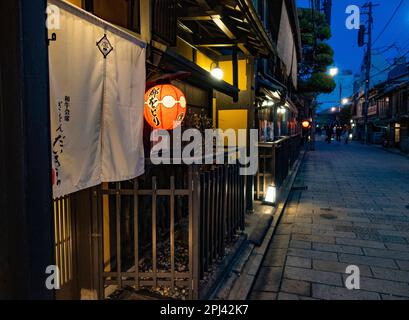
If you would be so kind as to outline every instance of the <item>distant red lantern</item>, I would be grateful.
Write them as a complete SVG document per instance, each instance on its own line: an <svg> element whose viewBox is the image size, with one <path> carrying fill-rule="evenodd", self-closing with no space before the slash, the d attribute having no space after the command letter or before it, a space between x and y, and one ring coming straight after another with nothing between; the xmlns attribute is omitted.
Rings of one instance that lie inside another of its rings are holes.
<svg viewBox="0 0 409 320"><path fill-rule="evenodd" d="M310 127L310 122L308 121L303 121L302 124L303 128L307 129L308 128Z"/></svg>
<svg viewBox="0 0 409 320"><path fill-rule="evenodd" d="M176 128L181 124L185 117L186 113L186 99L181 90L174 86L169 84L164 84L162 85L158 85L151 88L145 93L145 97L144 116L147 122L155 129L171 130Z"/></svg>

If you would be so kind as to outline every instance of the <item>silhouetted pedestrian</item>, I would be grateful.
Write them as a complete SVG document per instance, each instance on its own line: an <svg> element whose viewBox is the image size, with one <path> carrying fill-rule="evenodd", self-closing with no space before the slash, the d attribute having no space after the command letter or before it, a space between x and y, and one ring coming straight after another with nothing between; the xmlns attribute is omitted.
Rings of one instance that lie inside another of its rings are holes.
<svg viewBox="0 0 409 320"><path fill-rule="evenodd" d="M330 144L332 139L333 129L332 130L331 126L327 126L326 129L327 140L328 144Z"/></svg>
<svg viewBox="0 0 409 320"><path fill-rule="evenodd" d="M342 131L342 127L338 126L336 128L336 138L337 142L341 142Z"/></svg>
<svg viewBox="0 0 409 320"><path fill-rule="evenodd" d="M350 127L346 127L345 130L345 136L346 134L345 140L345 144L348 144L349 142L349 140L352 135L352 129Z"/></svg>

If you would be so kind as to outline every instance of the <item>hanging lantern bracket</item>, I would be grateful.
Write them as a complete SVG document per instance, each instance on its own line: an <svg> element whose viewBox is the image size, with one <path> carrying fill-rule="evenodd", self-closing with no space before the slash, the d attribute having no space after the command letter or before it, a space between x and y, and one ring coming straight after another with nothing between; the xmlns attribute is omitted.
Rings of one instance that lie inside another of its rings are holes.
<svg viewBox="0 0 409 320"><path fill-rule="evenodd" d="M51 38L48 38L47 41L48 46L49 46L51 41L55 42L57 40L57 36L56 33L52 33Z"/></svg>

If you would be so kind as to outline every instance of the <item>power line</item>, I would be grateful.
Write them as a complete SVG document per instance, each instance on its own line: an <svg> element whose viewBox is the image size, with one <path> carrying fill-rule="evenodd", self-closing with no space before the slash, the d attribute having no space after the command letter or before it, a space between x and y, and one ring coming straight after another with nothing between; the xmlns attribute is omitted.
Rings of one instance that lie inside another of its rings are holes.
<svg viewBox="0 0 409 320"><path fill-rule="evenodd" d="M393 13L391 17L384 27L381 32L378 36L373 43L375 44L380 38L387 29L392 22L400 8L404 2L406 0L401 0L400 2Z"/></svg>
<svg viewBox="0 0 409 320"><path fill-rule="evenodd" d="M396 44L395 43L388 46L376 48L372 49L377 52L375 53L377 54L382 54L389 51L390 50L394 48L396 48Z"/></svg>
<svg viewBox="0 0 409 320"><path fill-rule="evenodd" d="M373 77L375 77L384 73L387 71L388 71L392 70L395 65L393 63L392 65L388 67L383 70L380 70L379 68L375 68L377 69L381 72L376 73L371 75Z"/></svg>
<svg viewBox="0 0 409 320"><path fill-rule="evenodd" d="M409 55L409 50L403 55L401 56L403 57L407 57L405 56Z"/></svg>

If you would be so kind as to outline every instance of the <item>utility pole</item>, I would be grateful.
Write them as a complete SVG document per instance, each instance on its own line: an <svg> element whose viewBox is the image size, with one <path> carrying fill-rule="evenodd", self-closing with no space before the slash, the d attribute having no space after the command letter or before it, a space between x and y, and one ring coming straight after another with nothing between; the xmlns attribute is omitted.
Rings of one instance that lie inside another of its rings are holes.
<svg viewBox="0 0 409 320"><path fill-rule="evenodd" d="M363 7L368 8L368 28L367 26L368 33L368 37L366 54L365 59L366 70L365 83L365 100L363 112L364 114L364 144L368 143L368 114L369 102L371 73L372 59L372 41L373 19L373 4L370 0L370 2L364 5Z"/></svg>

